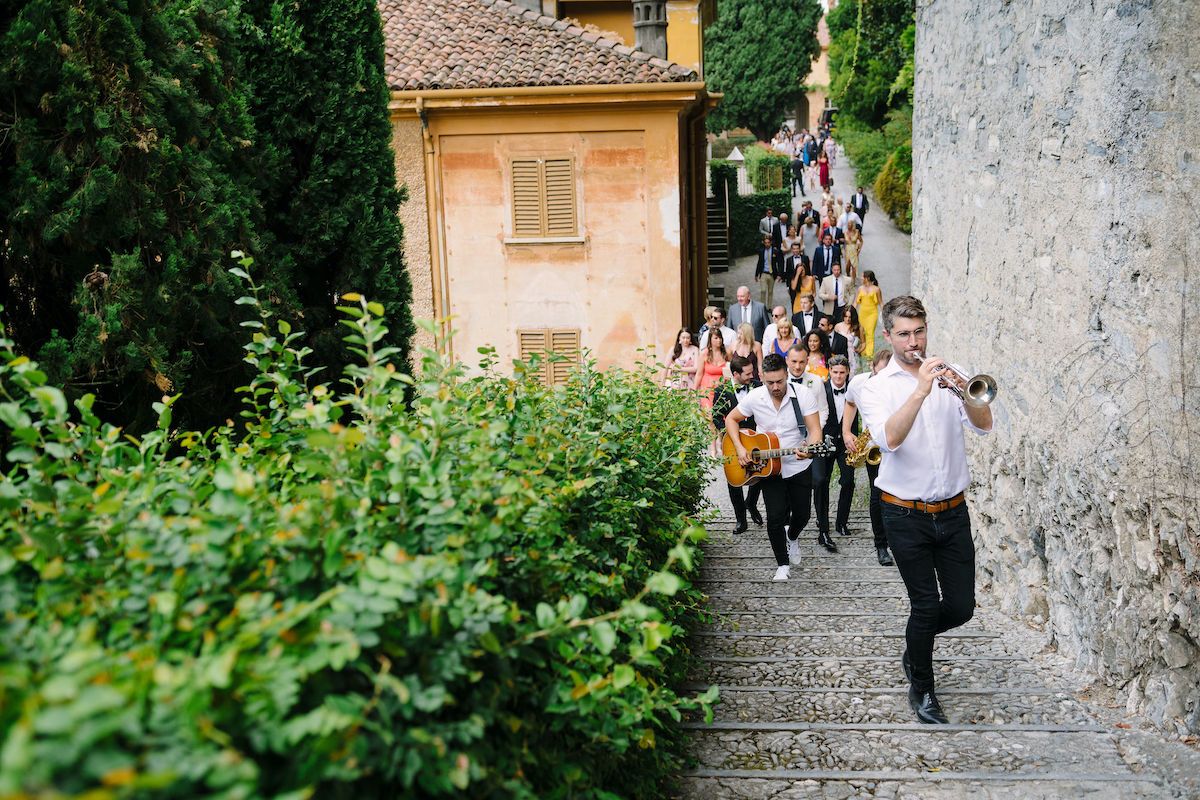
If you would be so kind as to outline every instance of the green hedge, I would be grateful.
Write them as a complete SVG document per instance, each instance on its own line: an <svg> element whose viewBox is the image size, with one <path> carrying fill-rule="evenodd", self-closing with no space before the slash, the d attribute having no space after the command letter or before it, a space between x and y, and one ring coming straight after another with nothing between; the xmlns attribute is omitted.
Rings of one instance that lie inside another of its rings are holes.
<svg viewBox="0 0 1200 800"><path fill-rule="evenodd" d="M790 159L785 155L776 152L760 144L745 149L745 154L747 174L756 192L778 191L787 186L790 194L790 182L785 182L785 176L790 174Z"/></svg>
<svg viewBox="0 0 1200 800"><path fill-rule="evenodd" d="M710 182L715 196L722 197L722 187L728 182L730 203L730 253L735 258L757 253L761 240L758 233L758 225L766 208L773 208L777 214L783 210L790 210L792 198L790 188L742 196L737 193L737 168L732 162L715 160L710 162Z"/></svg>
<svg viewBox="0 0 1200 800"><path fill-rule="evenodd" d="M700 594L687 583L701 530L693 524L705 478L705 426L691 396L657 389L649 375L584 368L558 389L543 388L521 367L513 380L491 370L471 377L427 354L420 379L391 367L380 305L345 296L349 341L359 357L340 381L317 383L289 326L260 313L246 357L256 376L246 388L243 420L200 435L171 429L173 396L157 402L158 428L138 439L96 419L90 395L69 406L36 366L0 340L0 443L5 447L0 516L0 795L119 797L570 797L665 796L663 785L681 763L680 712L712 701L676 696L690 659L680 632L696 612Z"/></svg>
<svg viewBox="0 0 1200 800"><path fill-rule="evenodd" d="M912 155L910 147L903 146L892 152L874 183L874 191L880 207L893 219L901 230L911 233L912 224L912 189L911 185Z"/></svg>
<svg viewBox="0 0 1200 800"><path fill-rule="evenodd" d="M734 135L719 137L714 140L712 146L712 157L715 159L726 159L735 147L740 148L744 151L749 146L754 145L757 141L757 137L751 134L749 135Z"/></svg>

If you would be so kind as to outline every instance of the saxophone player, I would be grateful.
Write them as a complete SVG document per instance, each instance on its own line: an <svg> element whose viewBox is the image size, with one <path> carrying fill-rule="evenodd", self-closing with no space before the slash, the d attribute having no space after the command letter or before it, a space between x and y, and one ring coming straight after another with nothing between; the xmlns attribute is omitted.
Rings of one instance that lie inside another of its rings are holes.
<svg viewBox="0 0 1200 800"><path fill-rule="evenodd" d="M877 373L891 358L892 354L891 350L885 348L876 350L872 360L871 371L854 376L849 383L845 413L843 419L843 436L849 456L856 456L861 447L878 449L871 438L861 442L853 431L853 426L858 420L858 395L861 391L864 383ZM882 521L881 502L876 482L879 470L879 460L865 459L864 463L870 488L869 510L871 525L878 561L881 566L893 566L894 561L888 549L888 544Z"/></svg>

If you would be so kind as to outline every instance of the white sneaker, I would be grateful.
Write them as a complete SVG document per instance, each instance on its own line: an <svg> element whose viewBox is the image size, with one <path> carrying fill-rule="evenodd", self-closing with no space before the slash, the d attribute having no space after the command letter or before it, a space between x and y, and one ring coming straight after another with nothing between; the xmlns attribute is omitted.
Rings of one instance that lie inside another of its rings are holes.
<svg viewBox="0 0 1200 800"><path fill-rule="evenodd" d="M778 567L773 579L775 581L785 581L789 579L790 567L787 565L783 565Z"/></svg>
<svg viewBox="0 0 1200 800"><path fill-rule="evenodd" d="M798 538L794 539L787 539L787 552L790 564L799 564L801 560L801 552Z"/></svg>

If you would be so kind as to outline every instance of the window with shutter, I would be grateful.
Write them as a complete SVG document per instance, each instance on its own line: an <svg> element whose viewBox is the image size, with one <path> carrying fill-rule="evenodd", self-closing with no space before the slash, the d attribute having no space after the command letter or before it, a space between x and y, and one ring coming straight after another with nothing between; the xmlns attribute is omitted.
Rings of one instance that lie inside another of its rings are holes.
<svg viewBox="0 0 1200 800"><path fill-rule="evenodd" d="M547 159L515 159L511 162L512 174L513 238L537 238L574 237L577 232L577 210L573 157Z"/></svg>
<svg viewBox="0 0 1200 800"><path fill-rule="evenodd" d="M535 353L543 358L538 374L542 381L551 385L558 385L566 382L572 370L581 363L580 329L525 329L517 331L519 359L527 362ZM562 358L550 360L551 353Z"/></svg>

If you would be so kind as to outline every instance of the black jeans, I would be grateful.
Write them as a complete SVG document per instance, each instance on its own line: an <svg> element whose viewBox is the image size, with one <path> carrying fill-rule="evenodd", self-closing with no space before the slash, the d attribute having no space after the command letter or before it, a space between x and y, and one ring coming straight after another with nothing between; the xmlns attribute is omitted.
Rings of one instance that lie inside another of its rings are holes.
<svg viewBox="0 0 1200 800"><path fill-rule="evenodd" d="M786 544L785 526L790 526L790 538L795 539L808 522L811 512L810 508L812 480L811 467L789 478L773 477L760 482L767 515L767 532L778 566L789 565Z"/></svg>
<svg viewBox="0 0 1200 800"><path fill-rule="evenodd" d="M836 462L839 469L839 503L835 521L835 529L841 529L847 525L852 501L855 479L855 469L847 466L845 450L839 445L836 456L819 459L820 464L814 461L814 503L818 532L829 534L829 495L833 466Z"/></svg>
<svg viewBox="0 0 1200 800"><path fill-rule="evenodd" d="M762 481L749 486L744 497L742 487L732 485L728 485L728 492L738 525L742 526L747 524L747 508L757 509L759 498L762 492Z"/></svg>
<svg viewBox="0 0 1200 800"><path fill-rule="evenodd" d="M868 477L870 489L870 500L869 509L871 524L875 547L880 548L887 547L888 543L884 529L882 517L882 508L881 491L875 485L879 470L879 465L866 464L865 467Z"/></svg>
<svg viewBox="0 0 1200 800"><path fill-rule="evenodd" d="M892 553L909 595L911 609L906 634L907 645L913 673L913 688L922 692L934 689L932 658L935 636L971 620L975 606L974 585L974 550L968 509L965 503L936 515L887 503L882 504L882 517Z"/></svg>

